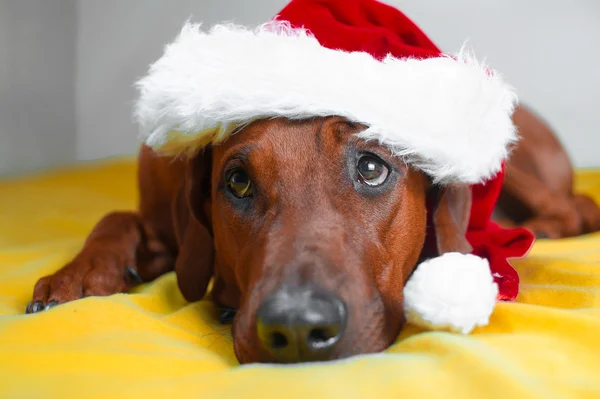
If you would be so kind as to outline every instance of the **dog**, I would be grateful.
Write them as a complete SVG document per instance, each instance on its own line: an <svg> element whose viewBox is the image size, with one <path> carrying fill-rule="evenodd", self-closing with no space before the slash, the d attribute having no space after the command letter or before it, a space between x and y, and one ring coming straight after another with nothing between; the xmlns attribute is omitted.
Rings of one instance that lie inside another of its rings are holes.
<svg viewBox="0 0 600 399"><path fill-rule="evenodd" d="M188 301L200 301L214 275L213 300L220 309L237 309L232 329L235 351L240 362L292 362L333 359L383 350L393 342L404 322L402 288L420 258L429 256L422 252L427 221L425 197L433 195L438 199L435 223L440 226L437 239L440 252L471 250L463 235L470 210L470 188L436 189L423 173L410 168L378 145L357 139L353 134L365 128L337 116L301 121L278 119L256 121L219 146L199 153L189 161L160 157L144 145L139 154L140 211L108 213L92 231L79 254L61 270L38 281L27 313L32 313L87 296L102 296L126 291L136 283L150 281L174 268L181 291Z"/></svg>
<svg viewBox="0 0 600 399"><path fill-rule="evenodd" d="M137 212L114 212L103 218L92 231L79 254L61 270L38 281L26 313L34 313L87 296L104 296L127 291L134 285L150 281L174 269L181 292L188 301L202 300L213 277L212 299L224 315L236 313L232 328L236 355L241 362L295 362L328 360L384 350L393 342L405 322L402 310L404 284L420 260L431 256L424 245L427 221L426 200L433 197L437 204L434 218L438 253L471 251L464 237L470 210L470 187L455 185L451 188L437 188L425 174L410 167L374 143L358 140L354 134L365 128L338 116L295 121L279 118L253 122L222 144L200 152L188 160L160 156L144 145L139 152L139 208ZM513 116L526 148L517 147L509 164L503 196L512 194L523 203L537 205L529 195L563 191L564 197L552 196L553 202L566 201L565 211L580 212L582 222L570 231L568 213L537 213L544 216L524 221L550 237L576 233L598 220L588 217L598 211L591 202L571 195L571 169L566 167L569 158L557 158L555 153L564 154L543 123L530 111L519 106ZM540 188L518 191L524 184L517 179L528 166L545 160L553 159L554 173L546 172L547 181L534 174L528 175ZM525 157L536 140L543 142L533 159ZM546 215L557 216L546 225ZM577 207L584 202L589 208Z"/></svg>
<svg viewBox="0 0 600 399"><path fill-rule="evenodd" d="M580 234L598 229L598 208L589 198L572 194L572 168L565 152L548 127L528 109L519 106L513 114L517 95L497 74L465 55L448 57L402 12L375 0L333 1L292 0L274 20L252 31L221 24L204 33L197 24L187 24L137 86L141 94L134 113L145 141L138 156L140 201L137 212L112 212L97 224L74 259L57 272L38 280L26 313L36 313L79 298L115 294L174 270L183 296L191 302L203 299L212 280L211 298L227 323L231 320L235 354L241 363L325 361L384 350L395 340L406 321L403 288L419 263L449 253L473 254L479 269L489 266L489 300L513 300L518 292L518 276L505 259L525 253L533 239L529 231L487 231L490 211L497 196L508 145L516 142L515 125L522 136L511 157L496 217L503 223L528 227L538 235L553 238ZM191 154L169 154L168 149L184 145ZM491 185L478 185L491 178Z"/></svg>

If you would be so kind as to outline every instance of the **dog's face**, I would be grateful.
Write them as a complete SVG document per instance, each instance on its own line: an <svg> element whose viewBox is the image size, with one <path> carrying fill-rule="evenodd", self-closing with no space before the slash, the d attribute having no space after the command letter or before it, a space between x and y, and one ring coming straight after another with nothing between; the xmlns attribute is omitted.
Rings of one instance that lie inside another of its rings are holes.
<svg viewBox="0 0 600 399"><path fill-rule="evenodd" d="M293 362L334 359L357 354L383 350L393 342L403 324L403 287L418 261L424 244L427 223L426 200L428 180L422 173L410 168L380 145L359 139L354 134L365 128L337 117L298 121L275 119L253 122L221 145L213 146L210 173L209 185L201 189L205 196L191 194L190 207L200 209L212 229L214 250L213 269L215 280L212 298L220 307L238 309L232 329L236 354L240 362ZM200 187L198 172L191 171L190 178Z"/></svg>

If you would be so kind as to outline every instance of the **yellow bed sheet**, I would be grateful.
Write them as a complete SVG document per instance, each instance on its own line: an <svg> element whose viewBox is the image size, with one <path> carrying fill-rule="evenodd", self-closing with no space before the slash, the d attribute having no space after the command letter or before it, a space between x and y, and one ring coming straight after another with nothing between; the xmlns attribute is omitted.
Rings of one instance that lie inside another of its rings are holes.
<svg viewBox="0 0 600 399"><path fill-rule="evenodd" d="M468 336L426 332L407 327L396 343L383 354L363 356L327 364L287 366L260 365L240 366L235 361L229 327L217 324L210 302L186 303L178 291L173 273L136 289L132 294L81 300L36 315L23 315L36 279L58 268L76 253L93 224L108 210L135 208L135 163L128 159L0 182L0 398L8 398L293 398L513 398L600 398L600 234L566 240L538 242L526 260L514 262L522 278L522 288L518 303L499 305L489 325ZM600 171L583 171L578 174L577 188L600 198Z"/></svg>

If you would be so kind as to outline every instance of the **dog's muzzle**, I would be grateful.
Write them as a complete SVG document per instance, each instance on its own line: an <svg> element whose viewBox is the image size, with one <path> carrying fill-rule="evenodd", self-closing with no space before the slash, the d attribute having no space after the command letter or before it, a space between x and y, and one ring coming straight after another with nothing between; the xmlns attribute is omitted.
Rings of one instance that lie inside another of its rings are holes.
<svg viewBox="0 0 600 399"><path fill-rule="evenodd" d="M333 294L319 289L311 285L295 287L284 286L277 290L263 302L257 313L257 330L260 341L265 350L270 353L277 362L288 363L328 360L342 337L346 324L347 314L346 305L340 298Z"/></svg>

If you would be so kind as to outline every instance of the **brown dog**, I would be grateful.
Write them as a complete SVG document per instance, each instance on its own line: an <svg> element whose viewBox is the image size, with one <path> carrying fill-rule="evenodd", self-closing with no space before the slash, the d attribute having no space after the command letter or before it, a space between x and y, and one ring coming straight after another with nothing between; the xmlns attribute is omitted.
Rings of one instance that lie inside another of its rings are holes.
<svg viewBox="0 0 600 399"><path fill-rule="evenodd" d="M420 258L434 255L422 253L426 230L426 196L433 196L438 201L434 221L438 228L438 252L469 252L471 248L464 236L470 208L470 187L432 188L425 175L408 167L378 144L361 141L353 134L364 128L336 116L296 122L280 119L256 121L224 143L194 157L186 164L179 160L158 157L147 147L142 148L139 159L139 184L141 199L138 213L110 213L98 224L75 259L57 273L38 281L28 313L91 295L107 295L128 290L138 279L149 281L175 268L181 291L190 302L202 299L213 274L215 279L212 297L219 308L238 309L233 326L235 350L240 362L272 361L287 362L330 359L383 350L393 342L404 322L402 288Z"/></svg>
<svg viewBox="0 0 600 399"><path fill-rule="evenodd" d="M525 107L517 107L513 115L513 119L521 137L508 162L502 192L496 207L495 217L503 226L510 227L519 225L531 229L538 238L559 238L575 236L600 230L600 208L592 199L585 195L573 193L573 169L568 155L551 129L538 117Z"/></svg>
<svg viewBox="0 0 600 399"><path fill-rule="evenodd" d="M212 297L219 309L238 309L233 326L235 349L240 362L272 361L287 362L331 359L384 349L393 342L404 322L402 289L420 259L436 255L423 252L426 229L426 200L429 195L437 201L435 218L438 252L468 252L472 249L464 237L470 209L470 191L467 185L442 189L432 186L425 175L409 167L378 145L357 139L354 134L364 128L336 116L293 122L282 118L254 122L225 142L196 155L189 161L158 156L145 145L139 155L139 186L141 197L139 212L110 213L97 225L74 260L59 271L38 281L28 311L34 313L82 297L126 292L133 284L153 279L175 268L180 288L187 301L201 300L213 275L215 280ZM531 112L519 107L513 116L523 139L509 164L501 205L506 214L514 215L528 209L538 210L514 219L552 238L598 229L598 208L590 199L572 195L572 172L569 161L550 131Z"/></svg>
<svg viewBox="0 0 600 399"><path fill-rule="evenodd" d="M205 34L197 24L187 24L137 86L141 95L134 112L143 137L152 148L187 145L187 150L205 148L188 159L163 157L143 146L139 159L140 211L109 214L96 226L79 254L66 267L36 283L29 314L86 296L114 294L174 269L183 295L191 302L204 298L210 279L215 279L211 297L219 308L237 311L233 324L234 347L240 362L326 360L382 350L391 344L405 322L403 288L420 260L451 252L472 253L466 233L484 233L497 191L472 193L471 186L491 178L502 166L508 145L516 140L511 119L516 96L498 75L463 54L456 59L446 56L401 12L374 0L336 1L291 1L275 21L251 31L221 24ZM551 238L597 229L598 209L588 198L572 195L572 167L554 136L534 115L520 107L513 116L523 139L509 164L502 205L505 216ZM488 278L506 279L516 287L506 298L514 299L518 283L516 276L493 272ZM507 270L506 255L520 256L524 251L501 251L499 263ZM490 256L492 243L484 242L478 250ZM354 135L368 126L367 142Z"/></svg>

